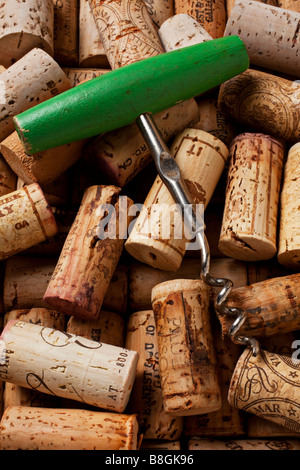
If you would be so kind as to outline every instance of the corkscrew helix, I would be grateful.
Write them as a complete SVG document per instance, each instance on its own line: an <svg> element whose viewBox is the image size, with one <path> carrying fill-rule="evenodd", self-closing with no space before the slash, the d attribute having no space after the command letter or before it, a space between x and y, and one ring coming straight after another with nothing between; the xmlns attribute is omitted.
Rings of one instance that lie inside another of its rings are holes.
<svg viewBox="0 0 300 470"><path fill-rule="evenodd" d="M184 221L190 233L195 235L201 254L201 262L200 279L204 281L207 285L221 289L214 301L215 310L222 315L227 315L235 318L227 334L234 343L244 345L250 347L254 356L257 356L260 347L258 342L255 338L239 335L238 333L246 319L246 311L240 308L227 306L226 301L234 283L230 279L215 277L210 274L210 249L204 231L204 226L203 219L192 206L191 199L188 194L188 191L181 177L180 170L174 158L162 138L150 113L145 113L137 118L136 122L145 140L155 162L158 173L160 177L170 192L175 202L179 205L185 216ZM187 212L187 207L193 208Z"/></svg>

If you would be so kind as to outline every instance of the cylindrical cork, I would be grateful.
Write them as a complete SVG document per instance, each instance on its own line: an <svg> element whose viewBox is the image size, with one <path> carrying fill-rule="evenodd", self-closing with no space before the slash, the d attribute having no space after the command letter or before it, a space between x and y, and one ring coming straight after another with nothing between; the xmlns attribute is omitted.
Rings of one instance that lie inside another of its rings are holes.
<svg viewBox="0 0 300 470"><path fill-rule="evenodd" d="M277 0L277 6L281 8L298 12L300 12L300 4L299 0Z"/></svg>
<svg viewBox="0 0 300 470"><path fill-rule="evenodd" d="M0 151L11 168L26 184L30 184L34 182L41 184L47 184L55 180L71 167L82 155L83 148L87 141L82 140L44 151L33 155L29 155L25 152L24 148L16 131L15 131L0 143Z"/></svg>
<svg viewBox="0 0 300 470"><path fill-rule="evenodd" d="M139 355L136 377L128 405L128 411L137 413L139 421L140 429L144 439L152 439L175 440L179 439L182 433L183 427L183 417L171 416L164 411L160 378L159 355L156 328L154 314L152 310L134 312L129 318L127 323L126 346L128 349L135 350Z"/></svg>
<svg viewBox="0 0 300 470"><path fill-rule="evenodd" d="M0 117L1 121L0 130L0 142L16 130L13 121L13 117L19 113L28 109L70 88L71 85L65 74L51 56L41 49L35 48L29 52L0 75L0 90L1 108Z"/></svg>
<svg viewBox="0 0 300 470"><path fill-rule="evenodd" d="M125 320L123 316L117 313L111 311L107 311L102 309L98 319L92 319L84 320L71 316L68 321L66 331L77 336L81 336L90 339L94 341L101 342L115 346L121 347L125 347Z"/></svg>
<svg viewBox="0 0 300 470"><path fill-rule="evenodd" d="M219 243L219 248L225 255L247 261L255 261L271 259L277 253L277 221L279 197L284 155L284 147L281 142L269 135L250 133L239 134L233 141L230 150L230 158L224 211Z"/></svg>
<svg viewBox="0 0 300 470"><path fill-rule="evenodd" d="M300 267L300 224L299 211L300 189L300 142L290 148L284 168L284 176L280 202L280 224L279 231L278 262L287 268L296 269Z"/></svg>
<svg viewBox="0 0 300 470"><path fill-rule="evenodd" d="M174 0L144 0L149 14L155 26L159 28L166 20L174 15Z"/></svg>
<svg viewBox="0 0 300 470"><path fill-rule="evenodd" d="M254 2L250 0L236 0L229 16L223 36L235 35L240 37L244 42L248 52L251 64L299 78L299 56L300 52L299 31L300 12L295 12L274 6L259 2Z"/></svg>
<svg viewBox="0 0 300 470"><path fill-rule="evenodd" d="M18 406L7 409L1 420L0 445L2 450L138 450L138 423L135 415L131 415L75 409L61 409L35 408Z"/></svg>
<svg viewBox="0 0 300 470"><path fill-rule="evenodd" d="M299 403L300 397L299 377L300 365L299 359L295 360L290 356L286 356L272 353L262 349L255 358L251 351L247 348L240 357L231 380L228 398L231 405L248 412L282 425L299 433L300 431L300 407Z"/></svg>
<svg viewBox="0 0 300 470"><path fill-rule="evenodd" d="M190 2L186 0L175 0L175 13L179 14L183 13L188 14L194 18L213 38L213 39L218 38L223 36L226 24L227 18L225 0L217 0L215 1L205 0L202 2Z"/></svg>
<svg viewBox="0 0 300 470"><path fill-rule="evenodd" d="M216 450L226 451L224 450L244 450L248 451L252 450L256 451L269 450L277 451L282 450L300 450L300 443L298 439L278 439L273 440L267 439L229 439L218 439L193 438L188 441L188 451L205 450L213 451Z"/></svg>
<svg viewBox="0 0 300 470"><path fill-rule="evenodd" d="M61 66L74 66L78 65L78 59L79 13L79 0L53 0L54 6L54 19L53 36L54 58Z"/></svg>
<svg viewBox="0 0 300 470"><path fill-rule="evenodd" d="M34 389L44 393L69 399L112 411L123 412L127 405L135 377L138 358L137 352L99 342L43 326L16 320L7 324L1 335L1 352L0 375L1 380L25 387Z"/></svg>
<svg viewBox="0 0 300 470"><path fill-rule="evenodd" d="M181 13L183 14L177 14L164 21L158 31L159 36L165 52L167 52L184 47L186 47L213 39L212 37L194 18L187 14Z"/></svg>
<svg viewBox="0 0 300 470"><path fill-rule="evenodd" d="M60 406L60 398L58 397L42 393L34 389L29 389L7 382L6 381L4 392L4 410L10 406L38 406L55 407ZM43 308L30 308L32 309L13 310L7 313L4 318L5 325L12 320L18 320L56 329L63 331L65 330L66 320L63 314Z"/></svg>
<svg viewBox="0 0 300 470"><path fill-rule="evenodd" d="M164 410L173 415L184 416L208 413L221 408L221 395L218 380L216 355L213 343L209 315L209 292L205 283L197 280L182 280L178 279L159 284L152 289L152 303L157 331L160 373Z"/></svg>
<svg viewBox="0 0 300 470"><path fill-rule="evenodd" d="M231 436L242 436L246 434L245 418L245 414L239 410L229 405L227 398L230 380L234 370L237 361L241 353L241 346L235 344L228 338L223 338L216 322L213 322L212 327L214 345L217 356L219 380L222 401L222 405L220 409L216 411L201 415L185 417L184 430L184 435L187 436L219 437L223 438Z"/></svg>
<svg viewBox="0 0 300 470"><path fill-rule="evenodd" d="M63 70L70 81L72 86L73 87L80 84L97 77L102 75L110 71L109 69L99 68L74 68L66 67L68 68L63 68Z"/></svg>
<svg viewBox="0 0 300 470"><path fill-rule="evenodd" d="M110 69L109 63L95 21L89 2L89 0L80 0L79 19L79 67L102 67Z"/></svg>
<svg viewBox="0 0 300 470"><path fill-rule="evenodd" d="M221 111L218 105L217 99L213 98L199 98L197 101L199 111L199 115L200 119L193 127L197 129L200 129L213 135L219 139L229 148L231 144L233 139L237 133L234 123L230 118ZM228 159L226 163L228 164Z"/></svg>
<svg viewBox="0 0 300 470"><path fill-rule="evenodd" d="M111 279L121 256L129 222L128 210L124 213L119 197L120 189L114 186L91 186L85 192L78 212L66 239L64 246L44 296L44 301L54 309L81 318L97 318ZM129 198L125 198L127 204L132 202ZM104 232L106 224L109 232Z"/></svg>
<svg viewBox="0 0 300 470"><path fill-rule="evenodd" d="M122 187L126 184L152 161L152 156L150 150L146 144L144 139L136 124L132 124L107 133L91 141L84 149L84 156L87 163L94 171L102 174L110 183ZM190 99L174 106L154 115L155 123L165 142L169 141L179 132L186 128L191 126L199 120L199 112L195 99Z"/></svg>
<svg viewBox="0 0 300 470"><path fill-rule="evenodd" d="M233 7L235 3L235 0L226 0L226 4L227 18L229 18ZM280 0L257 0L255 1L260 1L263 3L275 6L282 6L278 4ZM295 3L295 0L291 0L291 2L291 3ZM290 0L284 0L286 1L290 1ZM286 8L288 7L284 7L282 8Z"/></svg>
<svg viewBox="0 0 300 470"><path fill-rule="evenodd" d="M158 269L175 271L179 268L191 237L184 226L183 214L176 204L169 191L158 175L149 192L142 209L125 244L126 250L136 259ZM224 143L212 135L200 130L187 128L176 136L170 149L180 169L182 178L190 195L191 203L199 205L199 209L203 211L207 206L224 168L228 154L228 150Z"/></svg>
<svg viewBox="0 0 300 470"><path fill-rule="evenodd" d="M156 28L152 20L144 1L140 0L124 0L120 2L117 0L89 0L90 4L103 45L112 70L164 52L158 36Z"/></svg>
<svg viewBox="0 0 300 470"><path fill-rule="evenodd" d="M34 245L39 243L54 235L57 231L57 227L53 213L41 189L38 184L34 183L19 190L11 192L7 195L0 197L0 233L1 237L0 248L0 259L2 260L19 253Z"/></svg>
<svg viewBox="0 0 300 470"><path fill-rule="evenodd" d="M0 6L0 63L5 67L9 67L34 48L44 49L49 55L53 56L54 5L53 0L45 0L42 2L38 0L27 0L20 5L19 0L9 0L9 2L2 2ZM27 63L28 67L31 64Z"/></svg>
<svg viewBox="0 0 300 470"><path fill-rule="evenodd" d="M275 257L270 260L259 262L252 262L247 263L248 280L248 284L254 284L263 281L267 279L271 279L277 277L281 277L295 273L292 271L287 269L280 265Z"/></svg>
<svg viewBox="0 0 300 470"><path fill-rule="evenodd" d="M7 163L2 154L0 153L0 197L5 195L16 190L17 178L17 176L11 168ZM0 152L1 152L1 146L0 148Z"/></svg>
<svg viewBox="0 0 300 470"><path fill-rule="evenodd" d="M45 184L41 184L39 185L43 191L44 195L48 202L51 207L63 206L64 207L68 205L69 201L69 193L71 181L70 180L70 175L67 171L54 180L49 183ZM21 189L28 186L19 176L17 182L17 190ZM39 184L37 183L31 183L34 184Z"/></svg>
<svg viewBox="0 0 300 470"><path fill-rule="evenodd" d="M147 310L152 308L151 297L151 291L156 285L166 281L177 279L196 279L200 274L202 263L200 258L184 258L180 266L176 272L159 270L140 262L132 263L129 268L129 305L132 311L143 310ZM210 269L211 276L217 276L231 279L235 287L239 287L247 285L247 266L244 262L230 258L211 258ZM210 288L212 295L218 289Z"/></svg>
<svg viewBox="0 0 300 470"><path fill-rule="evenodd" d="M227 81L221 85L218 99L220 108L224 113L232 117L236 121L247 126L255 131L270 134L275 137L291 142L295 143L300 141L300 82L293 81L261 71L248 69L248 70Z"/></svg>
<svg viewBox="0 0 300 470"><path fill-rule="evenodd" d="M127 311L128 297L128 266L120 262L116 267L112 276L105 295L102 306L103 309L111 311L125 315Z"/></svg>
<svg viewBox="0 0 300 470"><path fill-rule="evenodd" d="M279 333L285 333L300 329L300 318L299 314L300 300L300 274L294 274L266 280L245 287L233 288L227 297L227 306L240 308L246 310L246 320L239 330L239 334L249 336L270 336ZM226 335L233 321L233 319L226 315L218 315L222 328L223 334Z"/></svg>

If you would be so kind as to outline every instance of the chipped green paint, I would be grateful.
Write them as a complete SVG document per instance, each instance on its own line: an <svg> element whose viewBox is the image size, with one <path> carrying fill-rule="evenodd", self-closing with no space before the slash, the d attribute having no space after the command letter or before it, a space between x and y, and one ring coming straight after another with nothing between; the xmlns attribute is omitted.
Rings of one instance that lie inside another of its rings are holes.
<svg viewBox="0 0 300 470"><path fill-rule="evenodd" d="M132 123L137 117L145 112L157 113L180 102L201 94L216 87L225 81L245 71L249 66L248 53L242 40L235 35L216 39L146 59L112 71L86 82L21 113L14 118L15 126L27 153L31 154L78 140L89 138Z"/></svg>

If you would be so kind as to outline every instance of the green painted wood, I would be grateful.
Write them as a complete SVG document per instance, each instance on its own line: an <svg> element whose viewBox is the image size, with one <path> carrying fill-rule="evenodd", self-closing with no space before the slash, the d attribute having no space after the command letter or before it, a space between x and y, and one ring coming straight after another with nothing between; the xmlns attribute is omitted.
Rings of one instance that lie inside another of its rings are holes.
<svg viewBox="0 0 300 470"><path fill-rule="evenodd" d="M16 129L27 153L31 154L78 140L88 138L132 123L141 113L148 112L155 114L180 102L201 94L217 86L247 69L249 65L249 60L245 45L238 36L229 36L216 39L146 59L112 71L60 94L18 115L14 119Z"/></svg>

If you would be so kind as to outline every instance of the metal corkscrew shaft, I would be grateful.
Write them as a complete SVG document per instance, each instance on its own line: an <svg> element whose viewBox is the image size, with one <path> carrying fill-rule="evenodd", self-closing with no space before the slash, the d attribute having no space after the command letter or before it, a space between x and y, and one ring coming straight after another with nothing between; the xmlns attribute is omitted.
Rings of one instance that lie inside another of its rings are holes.
<svg viewBox="0 0 300 470"><path fill-rule="evenodd" d="M170 192L174 200L180 207L184 216L184 222L191 234L195 234L195 237L201 252L201 267L200 278L208 285L221 289L215 299L214 304L216 311L223 315L228 315L235 318L228 334L232 341L238 344L242 344L252 348L253 355L257 356L259 349L259 345L256 339L250 337L238 335L238 331L243 324L246 318L246 313L242 308L230 307L225 303L233 285L232 281L228 279L216 277L210 274L210 253L209 246L204 231L204 221L198 212L194 209L186 187L181 177L180 170L175 160L167 147L160 134L150 113L145 113L137 118L136 122L146 142L155 162L158 173L160 177ZM192 210L186 210L188 206Z"/></svg>

